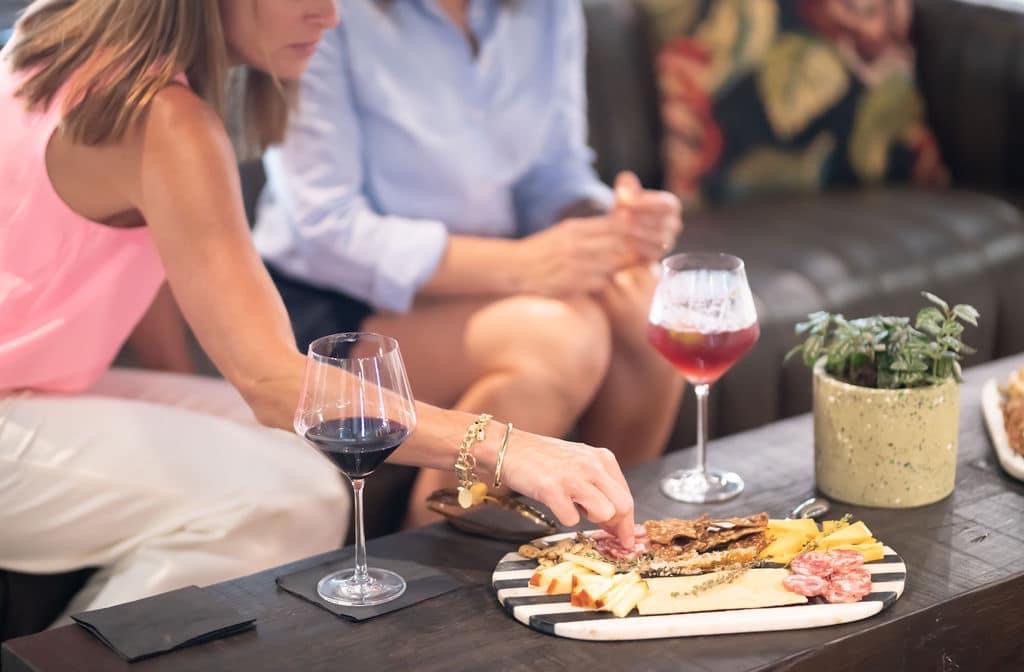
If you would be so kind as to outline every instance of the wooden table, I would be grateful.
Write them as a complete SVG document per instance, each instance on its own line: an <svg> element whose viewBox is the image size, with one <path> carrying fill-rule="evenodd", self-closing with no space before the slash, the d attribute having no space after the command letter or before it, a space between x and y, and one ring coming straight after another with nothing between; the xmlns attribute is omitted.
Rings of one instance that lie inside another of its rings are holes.
<svg viewBox="0 0 1024 672"><path fill-rule="evenodd" d="M31 670L329 670L523 670L783 670L825 672L880 670L964 671L1024 669L1024 484L1010 479L998 467L985 430L979 405L981 383L992 377L1003 378L1014 368L1024 365L1024 355L969 370L963 387L959 469L955 494L941 503L913 510L879 510L837 507L837 515L848 510L904 556L909 568L907 593L892 608L867 621L813 630L619 643L594 643L565 640L537 633L511 620L498 605L488 583L493 565L512 546L462 535L440 525L371 542L371 552L446 568L470 585L455 592L359 625L342 620L275 587L274 576L323 561L322 556L212 587L253 612L259 620L254 631L128 665L76 625L6 642L0 659L4 672ZM736 514L765 510L778 517L813 492L811 417L805 415L712 443L710 462L740 472L748 486L741 498L715 508L717 513ZM629 476L638 504L638 518L698 515L702 509L671 502L660 495L656 483L665 474L693 459L689 450L632 471Z"/></svg>

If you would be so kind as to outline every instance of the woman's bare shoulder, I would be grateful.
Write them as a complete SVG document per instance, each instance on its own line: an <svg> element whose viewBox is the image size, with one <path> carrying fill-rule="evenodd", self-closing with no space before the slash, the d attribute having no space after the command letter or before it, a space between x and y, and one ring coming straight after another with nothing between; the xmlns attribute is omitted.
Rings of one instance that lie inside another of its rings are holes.
<svg viewBox="0 0 1024 672"><path fill-rule="evenodd" d="M197 94L187 87L179 84L171 84L156 94L141 122L141 139L145 144L158 143L162 147L178 147L178 151L202 149L207 145L214 145L219 151L228 139L222 120L215 110Z"/></svg>

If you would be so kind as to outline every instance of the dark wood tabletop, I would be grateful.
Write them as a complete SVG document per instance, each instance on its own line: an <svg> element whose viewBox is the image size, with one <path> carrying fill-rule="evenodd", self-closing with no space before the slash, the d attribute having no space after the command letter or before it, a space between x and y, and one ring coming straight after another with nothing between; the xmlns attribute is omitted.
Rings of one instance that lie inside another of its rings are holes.
<svg viewBox="0 0 1024 672"><path fill-rule="evenodd" d="M367 622L349 623L276 588L274 577L323 561L323 556L211 587L259 618L255 630L129 665L76 625L6 642L0 659L4 672L75 670L362 670L589 670L780 670L826 672L871 670L956 671L1024 669L1024 485L1000 471L979 411L981 385L990 378L1004 379L1011 370L1024 364L1024 355L969 370L962 390L959 465L955 493L940 503L912 510L885 510L838 506L833 513L850 512L902 555L909 569L906 593L892 607L871 619L851 624L796 631L610 643L572 641L535 632L512 620L499 606L488 581L495 562L515 545L466 536L441 525L371 541L371 553L444 568L468 584L459 590ZM747 489L738 499L713 508L719 514L741 514L763 510L780 517L813 492L811 417L802 416L712 442L709 454L711 463L736 470L746 479ZM628 473L638 505L638 518L697 516L703 509L669 501L659 494L657 482L672 469L690 463L692 450L686 450Z"/></svg>

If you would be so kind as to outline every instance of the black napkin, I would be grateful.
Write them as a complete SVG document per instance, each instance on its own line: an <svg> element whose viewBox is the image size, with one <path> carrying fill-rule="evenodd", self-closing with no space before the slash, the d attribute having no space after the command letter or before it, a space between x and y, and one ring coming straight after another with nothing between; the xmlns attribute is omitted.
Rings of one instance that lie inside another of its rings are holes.
<svg viewBox="0 0 1024 672"><path fill-rule="evenodd" d="M251 628L256 620L242 614L224 597L212 591L191 586L144 599L107 608L85 612L71 616L75 621L130 662L158 654L230 635Z"/></svg>
<svg viewBox="0 0 1024 672"><path fill-rule="evenodd" d="M353 558L350 552L344 559L336 559L303 571L277 577L276 581L279 587L334 614L353 621L363 621L413 605L459 588L462 584L443 571L412 562L386 558L369 557L368 566L394 571L404 578L407 584L406 592L395 600L377 606L350 607L333 604L320 599L317 593L317 584L325 576L336 571L352 568Z"/></svg>

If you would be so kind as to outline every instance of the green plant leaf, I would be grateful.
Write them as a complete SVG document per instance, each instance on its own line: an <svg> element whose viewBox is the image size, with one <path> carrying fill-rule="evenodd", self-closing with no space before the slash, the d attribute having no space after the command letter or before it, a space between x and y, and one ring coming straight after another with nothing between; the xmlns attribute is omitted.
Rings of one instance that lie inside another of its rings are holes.
<svg viewBox="0 0 1024 672"><path fill-rule="evenodd" d="M973 326L978 326L978 321L980 314L973 306L962 304L960 304L953 307L952 313L961 320L970 324Z"/></svg>
<svg viewBox="0 0 1024 672"><path fill-rule="evenodd" d="M848 153L851 165L858 176L867 183L877 183L885 177L890 146L910 125L923 117L923 104L911 80L905 74L894 72L879 84L868 89L860 98L856 110L853 130L848 143Z"/></svg>
<svg viewBox="0 0 1024 672"><path fill-rule="evenodd" d="M809 123L842 99L849 87L849 76L839 56L828 42L805 35L787 33L780 37L766 54L757 74L757 87L770 123L777 136L785 140L790 139L805 128Z"/></svg>
<svg viewBox="0 0 1024 672"><path fill-rule="evenodd" d="M951 379L961 380L959 357L975 351L960 339L964 328L958 320L960 315L973 316L975 311L968 306L950 311L947 304L936 296L923 293L933 305L924 307L918 312L913 327L908 317L875 316L846 320L842 315L820 312L809 315L809 321L796 326L807 334L802 346L805 363L810 367L823 355L826 360L825 370L828 374L855 385L892 389L932 385Z"/></svg>
<svg viewBox="0 0 1024 672"><path fill-rule="evenodd" d="M937 296L924 290L921 294L925 299L935 304L941 308L944 314L949 311L949 304Z"/></svg>

